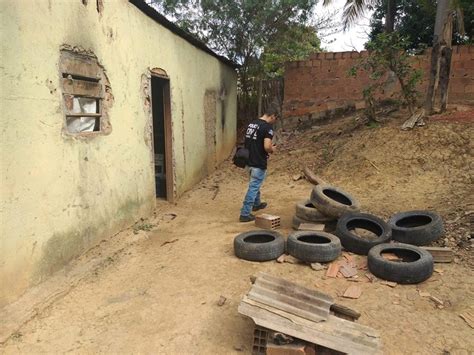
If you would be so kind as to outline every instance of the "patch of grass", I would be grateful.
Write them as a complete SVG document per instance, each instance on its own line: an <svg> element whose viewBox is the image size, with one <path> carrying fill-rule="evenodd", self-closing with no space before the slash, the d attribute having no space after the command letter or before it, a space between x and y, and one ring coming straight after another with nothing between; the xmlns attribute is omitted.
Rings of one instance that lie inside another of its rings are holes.
<svg viewBox="0 0 474 355"><path fill-rule="evenodd" d="M12 339L16 340L20 340L22 338L23 334L21 332L17 331L15 331L11 336Z"/></svg>
<svg viewBox="0 0 474 355"><path fill-rule="evenodd" d="M379 123L374 121L369 121L371 122L367 123L367 127L374 129L372 128L376 128L380 127L380 124Z"/></svg>
<svg viewBox="0 0 474 355"><path fill-rule="evenodd" d="M133 229L134 234L138 234L138 232L142 230L144 231L148 231L152 230L155 226L154 224L146 223L142 223L134 226Z"/></svg>

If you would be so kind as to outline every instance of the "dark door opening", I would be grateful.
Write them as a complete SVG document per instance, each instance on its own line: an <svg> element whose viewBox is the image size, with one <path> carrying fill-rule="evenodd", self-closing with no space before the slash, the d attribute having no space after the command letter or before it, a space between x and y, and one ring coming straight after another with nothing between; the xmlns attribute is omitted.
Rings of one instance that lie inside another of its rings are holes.
<svg viewBox="0 0 474 355"><path fill-rule="evenodd" d="M173 190L173 184L170 164L171 162L171 128L170 105L169 80L161 77L151 76L151 83L152 105L153 127L153 146L155 174L155 179L156 197L172 200Z"/></svg>

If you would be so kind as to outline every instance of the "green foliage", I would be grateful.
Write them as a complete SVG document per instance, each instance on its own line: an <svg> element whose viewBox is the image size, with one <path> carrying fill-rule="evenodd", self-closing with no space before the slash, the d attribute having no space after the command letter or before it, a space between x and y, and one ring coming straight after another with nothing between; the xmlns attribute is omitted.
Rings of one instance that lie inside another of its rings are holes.
<svg viewBox="0 0 474 355"><path fill-rule="evenodd" d="M375 112L377 105L377 101L376 96L390 78L394 76L399 82L401 89L401 99L407 105L412 113L415 107L418 94L416 87L417 83L421 80L421 71L413 69L410 63L410 56L406 50L410 45L406 37L401 36L396 32L392 33L382 33L376 36L376 38L368 44L369 55L361 60L359 64L351 69L349 75L356 76L359 69L367 72L372 82L369 86L364 89L363 96L366 103L366 113L369 119L375 120Z"/></svg>
<svg viewBox="0 0 474 355"><path fill-rule="evenodd" d="M320 40L317 35L316 31L314 27L299 24L295 24L288 27L286 31L280 32L277 37L266 45L261 56L261 69L265 77L275 77L282 76L285 62L305 59L311 54L320 51Z"/></svg>
<svg viewBox="0 0 474 355"><path fill-rule="evenodd" d="M410 44L409 49L421 49L432 46L436 13L436 0L396 0L397 7L396 12L395 30L402 36L407 38ZM462 44L473 43L474 27L474 1L470 0L456 0L456 6L459 6L463 12L465 33L464 37L460 34L457 27L454 27L453 40L453 44ZM387 12L387 0L381 0L375 5L370 25L371 29L369 37L370 41L374 40L376 36L384 31L384 27L383 23ZM455 19L459 22L460 19Z"/></svg>
<svg viewBox="0 0 474 355"><path fill-rule="evenodd" d="M238 70L238 104L239 120L243 121L249 116L254 116L257 111L259 99L259 82L268 79L281 78L284 70L284 62L292 60L300 60L308 57L312 53L320 51L320 42L317 33L314 10L317 0L152 0L152 6L156 8L178 25L198 38L216 52L225 56L239 65ZM323 23L328 26L329 20Z"/></svg>
<svg viewBox="0 0 474 355"><path fill-rule="evenodd" d="M178 25L196 36L213 49L240 65L242 71L256 71L260 73L281 73L283 62L287 59L298 59L320 49L315 29L309 25L317 0L237 0L155 0L158 8L173 18Z"/></svg>

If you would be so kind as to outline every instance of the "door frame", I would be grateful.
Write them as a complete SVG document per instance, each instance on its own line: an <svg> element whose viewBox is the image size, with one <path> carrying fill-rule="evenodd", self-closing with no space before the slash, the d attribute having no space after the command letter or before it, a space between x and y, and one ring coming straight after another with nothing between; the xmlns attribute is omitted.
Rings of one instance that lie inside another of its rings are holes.
<svg viewBox="0 0 474 355"><path fill-rule="evenodd" d="M170 79L163 70L158 73L152 69L150 79L150 95L152 123L152 142L151 146L153 161L153 170L155 176L154 153L154 128L153 105L153 101L152 82L153 78L161 79L165 81L165 85L163 85L164 121L165 150L166 188L166 200L172 203L175 201L175 186L173 164L172 135L171 106ZM155 191L155 197L156 195L156 189Z"/></svg>

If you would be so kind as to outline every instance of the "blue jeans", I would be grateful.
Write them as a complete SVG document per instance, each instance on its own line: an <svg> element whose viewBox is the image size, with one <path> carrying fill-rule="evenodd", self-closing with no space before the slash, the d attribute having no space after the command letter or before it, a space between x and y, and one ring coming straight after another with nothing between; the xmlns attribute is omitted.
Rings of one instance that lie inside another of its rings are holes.
<svg viewBox="0 0 474 355"><path fill-rule="evenodd" d="M240 214L242 216L250 216L253 206L257 206L261 204L260 195L260 188L266 176L266 170L254 167L249 167L249 176L250 178L248 190L246 194Z"/></svg>

